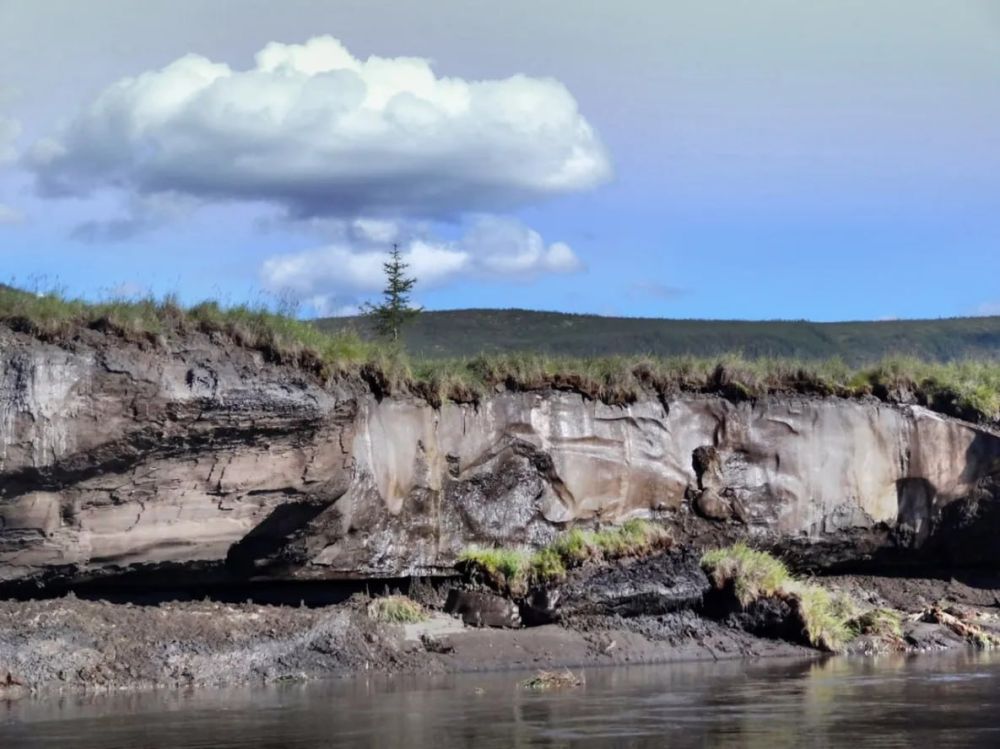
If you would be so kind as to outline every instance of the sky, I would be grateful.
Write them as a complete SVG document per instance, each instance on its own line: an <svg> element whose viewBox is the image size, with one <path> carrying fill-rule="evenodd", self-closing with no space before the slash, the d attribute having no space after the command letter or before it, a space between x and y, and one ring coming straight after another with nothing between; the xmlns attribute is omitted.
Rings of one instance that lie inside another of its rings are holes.
<svg viewBox="0 0 1000 749"><path fill-rule="evenodd" d="M428 308L511 307L654 317L845 320L1000 314L1000 0L679 0L559 1L401 0L0 0L0 281L91 298L174 293L191 303L210 297L229 303L291 301L302 315L348 314L380 293L383 255L396 242L418 280L414 300Z"/></svg>

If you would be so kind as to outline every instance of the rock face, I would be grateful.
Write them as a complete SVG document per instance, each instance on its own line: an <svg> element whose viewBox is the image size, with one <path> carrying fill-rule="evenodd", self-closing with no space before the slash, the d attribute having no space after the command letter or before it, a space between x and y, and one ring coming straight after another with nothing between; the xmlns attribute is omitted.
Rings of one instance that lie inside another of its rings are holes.
<svg viewBox="0 0 1000 749"><path fill-rule="evenodd" d="M58 579L72 581L158 566L213 567L242 578L333 579L434 574L449 569L459 551L470 544L542 545L572 522L608 523L650 514L673 526L677 540L746 535L766 543L794 543L799 549L838 547L844 556L941 547L941 528L958 528L992 549L988 523L998 498L991 483L1000 470L1000 435L914 406L788 396L740 402L702 395L654 396L620 408L561 391L498 393L478 405L448 404L438 409L414 398L377 399L359 382L320 383L301 372L267 363L261 354L195 336L181 343L139 347L89 331L70 347L58 347L0 330L0 583Z"/></svg>

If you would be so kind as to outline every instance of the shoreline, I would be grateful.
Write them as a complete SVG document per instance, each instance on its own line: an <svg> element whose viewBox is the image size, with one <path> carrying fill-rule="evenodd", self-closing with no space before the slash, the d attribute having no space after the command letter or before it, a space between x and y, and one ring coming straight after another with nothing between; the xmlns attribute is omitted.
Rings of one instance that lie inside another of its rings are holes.
<svg viewBox="0 0 1000 749"><path fill-rule="evenodd" d="M71 593L61 598L0 602L0 699L73 693L127 692L354 678L368 674L432 674L542 670L788 657L808 659L838 658L794 642L757 636L729 621L712 620L689 606L655 614L574 616L563 622L516 628L470 626L436 606L428 606L426 621L394 625L374 620L368 613L368 599L357 596L343 603L314 608L249 603L235 604L204 600L143 605L79 599ZM1000 630L997 598L1000 586L980 579L972 586L952 578L907 578L866 575L842 575L824 579L826 584L881 602L891 602L907 613L901 641L859 636L843 653L866 656L890 653L928 653L973 646L941 621L928 621L918 613L930 604L972 618L992 632Z"/></svg>

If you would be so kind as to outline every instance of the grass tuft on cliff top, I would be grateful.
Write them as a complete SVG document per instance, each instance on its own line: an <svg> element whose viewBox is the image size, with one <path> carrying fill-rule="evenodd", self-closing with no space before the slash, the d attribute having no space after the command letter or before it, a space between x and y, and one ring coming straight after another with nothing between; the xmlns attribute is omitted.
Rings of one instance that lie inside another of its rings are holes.
<svg viewBox="0 0 1000 749"><path fill-rule="evenodd" d="M446 402L477 402L496 390L528 391L550 389L573 391L611 404L626 405L651 392L664 397L681 392L716 393L738 401L776 393L794 393L848 397L873 396L887 401L916 402L943 413L975 421L1000 422L1000 361L993 359L932 362L904 356L888 357L866 366L850 367L840 359L814 360L774 357L746 357L736 353L712 357L678 356L669 357L631 356L572 357L531 352L486 354L462 358L424 359L409 357L402 348L363 340L349 328L326 332L310 322L297 319L292 306L244 305L225 306L210 300L185 308L175 297L113 298L99 303L73 299L57 290L32 293L0 284L0 324L54 343L71 339L84 329L155 345L193 333L203 333L263 353L267 361L298 367L324 378L340 374L357 375L381 395L417 395L437 407Z"/></svg>
<svg viewBox="0 0 1000 749"><path fill-rule="evenodd" d="M645 520L634 519L625 522L620 526L596 531L572 530L559 536L549 545L535 552L516 549L466 549L459 557L459 563L471 568L474 574L479 573L495 587L515 593L523 592L528 586L563 579L570 568L580 565L591 559L615 559L630 556L639 556L669 546L671 539L665 528Z"/></svg>
<svg viewBox="0 0 1000 749"><path fill-rule="evenodd" d="M832 593L821 586L794 578L783 563L766 552L754 550L741 542L732 546L708 551L702 557L701 564L716 589L723 590L730 586L740 605L745 608L760 598L774 597L786 600L794 606L802 621L806 637L813 646L830 651L837 651L855 635L850 624L856 615L853 604L846 596Z"/></svg>
<svg viewBox="0 0 1000 749"><path fill-rule="evenodd" d="M324 374L378 360L375 348L349 332L333 334L322 332L310 323L263 304L223 306L213 300L186 307L182 306L175 296L132 298L114 298L99 303L64 297L58 290L32 293L0 284L0 322L17 331L33 335L42 340L56 342L72 338L82 329L94 330L126 340L157 343L195 333L224 337L236 345L263 352L269 361L296 366Z"/></svg>

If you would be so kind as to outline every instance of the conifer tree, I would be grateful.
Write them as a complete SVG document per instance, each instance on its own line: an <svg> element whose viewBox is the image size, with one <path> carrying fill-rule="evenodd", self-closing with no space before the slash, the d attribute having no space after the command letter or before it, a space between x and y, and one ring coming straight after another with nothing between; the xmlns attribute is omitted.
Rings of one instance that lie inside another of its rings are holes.
<svg viewBox="0 0 1000 749"><path fill-rule="evenodd" d="M398 244L394 244L389 258L383 265L387 281L383 294L383 301L376 305L369 303L363 309L364 314L373 317L376 331L381 336L389 338L394 342L398 342L401 329L404 324L419 314L422 308L410 306L409 294L418 279L405 276L408 264L403 261Z"/></svg>

